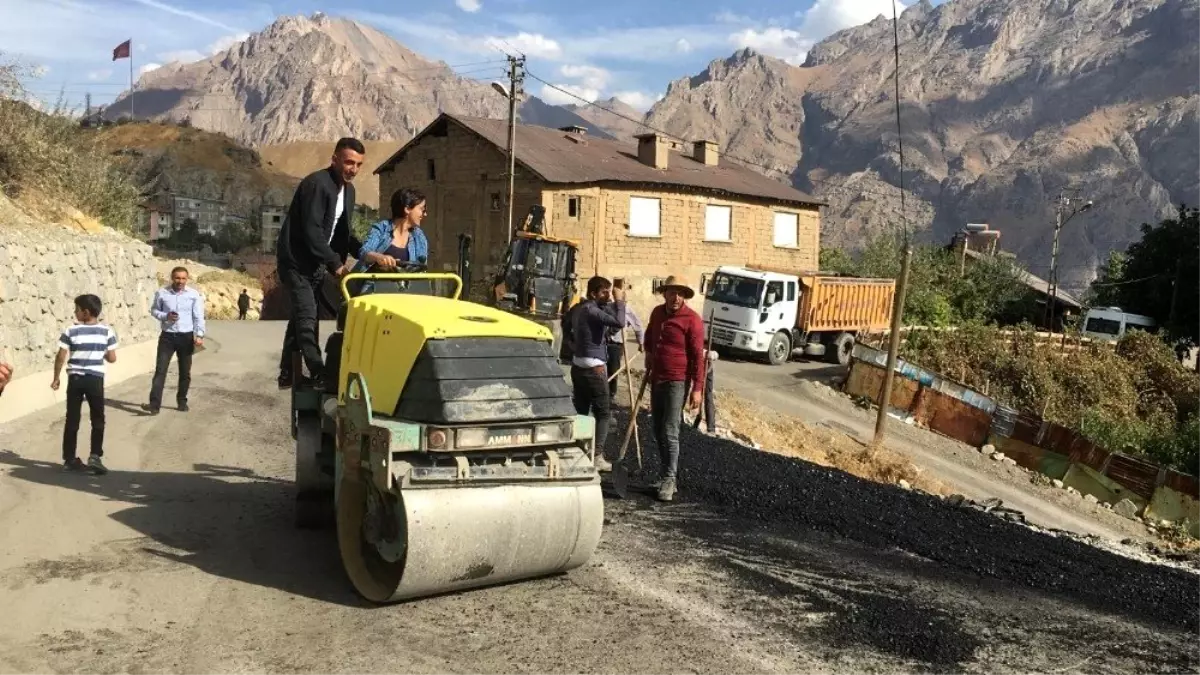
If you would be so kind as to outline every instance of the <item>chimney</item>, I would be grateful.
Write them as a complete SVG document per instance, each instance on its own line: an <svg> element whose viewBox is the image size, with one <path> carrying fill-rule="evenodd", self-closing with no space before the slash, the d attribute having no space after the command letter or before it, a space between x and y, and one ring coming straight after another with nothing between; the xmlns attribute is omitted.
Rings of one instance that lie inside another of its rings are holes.
<svg viewBox="0 0 1200 675"><path fill-rule="evenodd" d="M638 160L645 165L658 169L668 169L669 141L662 135L655 133L646 133L634 137L638 140Z"/></svg>
<svg viewBox="0 0 1200 675"><path fill-rule="evenodd" d="M705 140L701 140L694 143L693 153L693 157L696 161L708 166L714 166L718 165L718 146L715 141Z"/></svg>
<svg viewBox="0 0 1200 675"><path fill-rule="evenodd" d="M560 127L559 130L565 132L569 134L586 135L587 131L585 127L577 125L572 125L570 126Z"/></svg>

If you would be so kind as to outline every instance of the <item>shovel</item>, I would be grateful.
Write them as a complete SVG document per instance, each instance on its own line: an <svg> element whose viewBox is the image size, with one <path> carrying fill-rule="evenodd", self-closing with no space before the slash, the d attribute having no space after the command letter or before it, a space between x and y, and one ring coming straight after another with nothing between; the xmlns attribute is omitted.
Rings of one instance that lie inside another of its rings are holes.
<svg viewBox="0 0 1200 675"><path fill-rule="evenodd" d="M625 499L628 494L628 473L624 460L630 441L637 429L636 420L638 411L649 381L650 374L650 367L647 363L639 389L638 393L631 406L631 421L619 451L617 459L613 464L611 474L614 490L620 498ZM639 438L638 452L640 468L640 440ZM632 388L630 394L632 398Z"/></svg>

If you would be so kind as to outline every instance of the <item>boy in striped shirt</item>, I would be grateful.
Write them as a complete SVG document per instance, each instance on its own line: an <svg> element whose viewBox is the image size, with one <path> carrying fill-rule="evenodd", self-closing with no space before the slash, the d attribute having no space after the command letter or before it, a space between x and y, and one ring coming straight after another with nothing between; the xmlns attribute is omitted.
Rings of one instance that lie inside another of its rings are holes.
<svg viewBox="0 0 1200 675"><path fill-rule="evenodd" d="M86 469L97 475L108 473L102 461L105 420L104 380L106 364L116 362L117 336L110 327L97 321L103 304L96 295L86 294L75 298L75 314L77 322L67 328L60 337L51 388L57 391L60 387L60 375L63 365L67 366L68 379L66 396L67 416L62 448L65 471L81 471ZM89 406L91 426L91 451L86 467L76 454L77 437L81 419L82 402L86 399Z"/></svg>

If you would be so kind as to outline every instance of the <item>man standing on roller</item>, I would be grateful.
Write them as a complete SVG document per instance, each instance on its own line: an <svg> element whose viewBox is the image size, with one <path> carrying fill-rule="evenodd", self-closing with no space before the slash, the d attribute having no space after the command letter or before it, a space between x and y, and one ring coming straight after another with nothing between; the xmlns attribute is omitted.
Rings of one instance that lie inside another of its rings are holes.
<svg viewBox="0 0 1200 675"><path fill-rule="evenodd" d="M362 245L352 233L351 224L355 201L355 191L352 182L361 168L365 153L364 145L356 138L342 138L336 144L330 166L306 176L297 188L280 231L277 246L277 266L280 282L287 290L291 306L291 314L284 340L278 382L280 388L289 388L299 373L292 372L292 354L300 351L315 388L325 389L324 365L317 334L318 311L317 301L328 273L338 278L347 272L346 258L350 252L357 252Z"/></svg>

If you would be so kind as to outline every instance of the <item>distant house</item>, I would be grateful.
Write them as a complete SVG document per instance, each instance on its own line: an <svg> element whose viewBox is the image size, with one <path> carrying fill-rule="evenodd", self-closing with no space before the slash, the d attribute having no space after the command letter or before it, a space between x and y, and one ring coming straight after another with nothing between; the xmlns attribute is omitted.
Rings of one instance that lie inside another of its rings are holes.
<svg viewBox="0 0 1200 675"><path fill-rule="evenodd" d="M1004 257L1015 258L1012 254L1002 251L999 246L1000 232L996 230L990 230L987 225L971 226L954 234L949 248L955 252L962 270L975 261L995 257ZM1049 283L1045 280L1022 269L1019 275L1020 281L1028 287L1035 301L1029 305L1035 308L1025 319L1034 325L1044 327L1046 304L1050 296ZM1073 317L1078 318L1084 305L1080 299L1060 288L1054 294L1057 299L1051 329L1055 331L1061 331L1066 323Z"/></svg>
<svg viewBox="0 0 1200 675"><path fill-rule="evenodd" d="M145 234L146 240L151 242L170 237L173 230L172 226L173 218L172 210L168 207L154 201L147 201L139 205L139 232Z"/></svg>
<svg viewBox="0 0 1200 675"><path fill-rule="evenodd" d="M286 216L286 206L263 206L260 212L261 243L260 250L264 253L275 253L277 242L283 221Z"/></svg>
<svg viewBox="0 0 1200 675"><path fill-rule="evenodd" d="M703 141L686 148L657 133L639 136L636 144L590 137L579 126L560 129L520 125L516 129L514 223L518 227L534 203L546 208L547 234L577 241L582 246L577 272L582 279L595 274L624 279L632 285L632 297L641 303L652 302L651 292L668 273L683 274L699 292L706 276L721 264L757 265L798 270L818 269L821 201L752 170L720 159L716 143ZM385 217L391 194L404 187L415 187L428 195L426 228L431 245L431 263L440 268L456 263L458 233L473 235L477 269L490 273L501 262L509 237L506 219L508 121L443 114L374 171L380 179L380 201Z"/></svg>
<svg viewBox="0 0 1200 675"><path fill-rule="evenodd" d="M223 201L192 197L173 196L173 219L176 226L190 219L197 224L199 232L213 235L217 234L220 227L225 221L226 213L226 205Z"/></svg>

